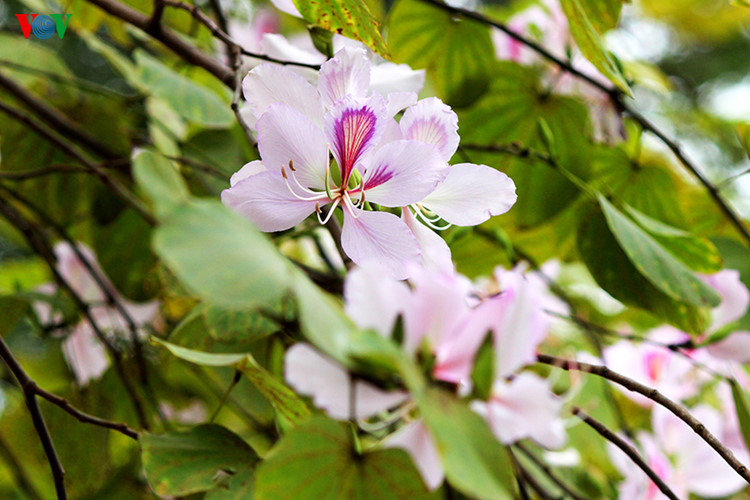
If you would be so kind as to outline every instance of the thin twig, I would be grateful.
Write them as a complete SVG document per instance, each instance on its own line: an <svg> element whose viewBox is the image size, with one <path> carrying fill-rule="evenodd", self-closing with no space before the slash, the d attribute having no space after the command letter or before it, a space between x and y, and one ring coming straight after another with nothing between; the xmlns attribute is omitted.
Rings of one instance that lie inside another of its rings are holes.
<svg viewBox="0 0 750 500"><path fill-rule="evenodd" d="M677 496L658 475L642 458L638 452L628 443L615 433L609 429L602 423L585 413L579 407L573 407L572 413L595 430L604 438L612 443L625 453L653 482L665 496L672 500L680 500Z"/></svg>
<svg viewBox="0 0 750 500"><path fill-rule="evenodd" d="M710 446L745 480L750 484L750 475L746 466L738 460L730 449L725 446L699 421L683 406L666 397L657 390L646 386L621 374L614 372L607 367L574 361L543 354L539 354L536 358L538 362L557 367L568 371L573 370L596 375L622 386L629 390L640 394L663 406L683 421Z"/></svg>
<svg viewBox="0 0 750 500"><path fill-rule="evenodd" d="M584 500L584 498L579 495L563 482L542 460L537 457L521 442L517 442L514 446L518 449L532 462L554 483L568 496L575 500Z"/></svg>

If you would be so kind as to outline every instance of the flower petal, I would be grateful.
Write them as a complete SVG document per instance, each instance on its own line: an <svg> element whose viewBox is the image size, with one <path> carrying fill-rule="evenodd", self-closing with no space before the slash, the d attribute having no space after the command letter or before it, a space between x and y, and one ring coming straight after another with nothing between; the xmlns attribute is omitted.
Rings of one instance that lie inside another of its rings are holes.
<svg viewBox="0 0 750 500"><path fill-rule="evenodd" d="M526 438L531 438L544 447L554 449L562 447L566 439L564 425L560 417L562 401L552 393L547 382L535 374L525 372L518 375L510 383L500 378L494 383L490 400L486 402L474 401L471 407L486 419L495 435L505 444L510 444Z"/></svg>
<svg viewBox="0 0 750 500"><path fill-rule="evenodd" d="M267 171L259 173L243 180L228 189L224 190L221 195L222 202L250 220L262 231L268 232L281 231L293 227L315 211L316 201L304 201L297 198L292 194L280 173Z"/></svg>
<svg viewBox="0 0 750 500"><path fill-rule="evenodd" d="M750 332L746 331L738 331L732 333L728 336L720 341L709 345L707 349L710 355L717 358L744 363L750 363Z"/></svg>
<svg viewBox="0 0 750 500"><path fill-rule="evenodd" d="M487 220L492 216L507 212L516 201L515 186L512 180L505 174L485 165L479 165L464 163L451 166L445 180L437 186L434 191L424 198L422 204L448 222L461 226L470 226L479 224Z"/></svg>
<svg viewBox="0 0 750 500"><path fill-rule="evenodd" d="M428 429L420 419L405 425L385 440L384 447L404 449L409 454L420 473L427 487L431 490L437 489L444 480L444 470L437 449Z"/></svg>
<svg viewBox="0 0 750 500"><path fill-rule="evenodd" d="M57 263L57 269L62 277L84 302L106 302L106 295L97 281L92 275L86 264L80 260L74 248L66 240L56 243L53 250ZM101 268L93 251L86 245L82 243L76 243L77 249L110 292L117 297L118 293Z"/></svg>
<svg viewBox="0 0 750 500"><path fill-rule="evenodd" d="M702 276L702 279L714 289L721 296L721 304L712 310L712 324L710 330L715 331L739 319L744 316L750 304L750 293L745 285L741 282L739 272L732 269L725 269L714 274Z"/></svg>
<svg viewBox="0 0 750 500"><path fill-rule="evenodd" d="M370 88L373 91L385 96L394 93L408 92L416 94L421 91L424 86L425 80L425 69L414 70L406 64L397 64L390 62L384 62L382 63L373 65L371 69Z"/></svg>
<svg viewBox="0 0 750 500"><path fill-rule="evenodd" d="M110 365L105 348L98 340L90 324L86 321L82 321L74 328L73 332L64 340L62 345L64 353L70 367L74 374L78 384L82 386L93 380L100 378Z"/></svg>
<svg viewBox="0 0 750 500"><path fill-rule="evenodd" d="M323 409L334 418L343 420L351 418L350 413L353 405L356 418L366 418L379 412L398 405L407 399L408 395L402 391L384 391L366 382L356 381L354 389L355 398L354 405L350 404L352 377L342 366L321 354L308 344L298 343L291 347L285 355L285 379L298 393L311 396L316 406Z"/></svg>
<svg viewBox="0 0 750 500"><path fill-rule="evenodd" d="M387 94L387 114L389 117L393 117L398 113L406 108L414 105L417 101L418 97L415 92L392 92ZM399 127L399 135L403 135L401 133Z"/></svg>
<svg viewBox="0 0 750 500"><path fill-rule="evenodd" d="M263 163L267 170L278 172L283 168L291 175L295 175L303 186L321 190L325 188L326 167L328 160L327 142L321 129L314 125L312 121L300 112L284 104L275 103L271 105L257 123L258 135L258 145ZM289 168L289 162L293 161L294 173Z"/></svg>
<svg viewBox="0 0 750 500"><path fill-rule="evenodd" d="M402 141L388 143L376 151L363 175L363 189L366 195L366 200L390 207L402 207L420 201L433 191L444 178L448 171L448 165L440 157L434 147L414 141Z"/></svg>
<svg viewBox="0 0 750 500"><path fill-rule="evenodd" d="M323 108L319 94L314 87L301 76L293 71L281 65L264 63L253 68L245 77L242 84L244 96L249 105L255 118L259 119L267 110L270 105L276 103L283 103L305 115L317 125L322 125Z"/></svg>
<svg viewBox="0 0 750 500"><path fill-rule="evenodd" d="M271 3L279 10L295 17L302 18L302 17L292 0L271 0Z"/></svg>
<svg viewBox="0 0 750 500"><path fill-rule="evenodd" d="M345 210L342 232L342 245L347 255L357 264L361 266L371 262L379 262L385 267L392 277L403 280L408 274L408 265L417 263L420 254L418 245L410 230L399 218L392 214L384 212L362 211L355 209L353 211Z"/></svg>
<svg viewBox="0 0 750 500"><path fill-rule="evenodd" d="M282 61L290 61L308 64L322 64L326 59L324 55L318 52L314 52L298 46L291 42L281 34L275 33L266 33L262 35L261 44L262 53ZM296 72L294 68L288 67L289 70ZM311 68L306 68L310 72L315 71Z"/></svg>
<svg viewBox="0 0 750 500"><path fill-rule="evenodd" d="M246 164L238 171L233 174L230 179L230 186L233 186L238 183L238 182L254 175L261 172L266 171L266 169L261 160L254 160Z"/></svg>
<svg viewBox="0 0 750 500"><path fill-rule="evenodd" d="M422 264L427 269L449 274L453 272L454 270L450 249L444 239L416 219L407 206L402 209L402 219L407 225L417 240L421 251Z"/></svg>
<svg viewBox="0 0 750 500"><path fill-rule="evenodd" d="M377 263L371 263L364 267L355 268L347 275L344 286L345 309L347 313L359 327L364 329L369 328L373 329L385 337L390 337L398 315L403 314L408 307L411 295L409 289L405 283L389 277L387 272Z"/></svg>
<svg viewBox="0 0 750 500"><path fill-rule="evenodd" d="M444 161L448 162L455 152L459 143L458 126L458 117L452 109L437 98L431 97L420 101L406 110L400 122L401 128L405 138L433 145L439 150Z"/></svg>
<svg viewBox="0 0 750 500"><path fill-rule="evenodd" d="M341 171L342 185L346 185L352 171L379 142L385 125L385 104L381 96L377 95L369 99L363 100L348 96L337 103L325 116L325 126L326 134L330 143L331 151L338 164Z"/></svg>
<svg viewBox="0 0 750 500"><path fill-rule="evenodd" d="M348 95L357 98L362 98L367 96L370 80L370 64L365 49L346 46L335 54L333 58L325 62L321 67L318 78L318 89L325 105L330 107Z"/></svg>

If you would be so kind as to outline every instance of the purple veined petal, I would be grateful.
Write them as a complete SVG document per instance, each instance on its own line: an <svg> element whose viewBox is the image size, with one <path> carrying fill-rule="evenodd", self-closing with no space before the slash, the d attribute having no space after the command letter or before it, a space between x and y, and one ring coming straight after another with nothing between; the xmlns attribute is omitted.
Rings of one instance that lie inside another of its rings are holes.
<svg viewBox="0 0 750 500"><path fill-rule="evenodd" d="M418 244L408 227L395 215L385 212L364 211L355 208L344 210L344 222L342 230L342 245L345 252L356 264L363 266L373 262L379 263L386 269L390 276L396 279L403 279L408 276L408 266L418 263L420 253Z"/></svg>
<svg viewBox="0 0 750 500"><path fill-rule="evenodd" d="M411 457L429 490L435 490L441 485L444 479L444 471L437 448L429 431L421 420L415 420L403 426L384 441L384 446L388 448L400 448L406 451Z"/></svg>
<svg viewBox="0 0 750 500"><path fill-rule="evenodd" d="M370 62L364 49L346 46L336 53L333 58L325 62L321 67L318 77L318 90L325 106L331 107L347 96L352 96L356 98L363 98L367 96L370 82Z"/></svg>
<svg viewBox="0 0 750 500"><path fill-rule="evenodd" d="M373 155L363 175L362 188L365 192L366 200L390 207L401 207L420 201L437 188L448 172L448 167L434 147L414 141L402 141L390 142L378 149Z"/></svg>
<svg viewBox="0 0 750 500"><path fill-rule="evenodd" d="M447 178L422 200L422 204L438 215L446 221L459 226L471 226L479 224L487 220L492 216L507 212L513 205L517 198L513 181L506 175L488 166L465 163L453 165L449 170Z"/></svg>
<svg viewBox="0 0 750 500"><path fill-rule="evenodd" d="M420 247L421 251L422 265L427 269L449 274L454 272L454 266L452 260L450 249L444 239L416 219L408 207L402 207L402 219L413 233Z"/></svg>
<svg viewBox="0 0 750 500"><path fill-rule="evenodd" d="M402 110L414 105L417 101L418 97L415 92L392 92L387 94L387 114L389 117L393 117Z"/></svg>
<svg viewBox="0 0 750 500"><path fill-rule="evenodd" d="M266 171L245 179L222 192L221 196L222 202L248 219L262 231L269 232L281 231L295 226L315 211L316 202L322 206L330 200L326 199L307 201L298 199L290 190L281 173L277 172ZM300 196L306 197L311 195L299 192Z"/></svg>
<svg viewBox="0 0 750 500"><path fill-rule="evenodd" d="M415 94L421 91L424 86L425 80L425 69L414 70L406 64L397 64L390 62L384 62L382 63L373 65L371 69L370 88L373 92L378 92L385 96L394 93L402 93L407 92Z"/></svg>
<svg viewBox="0 0 750 500"><path fill-rule="evenodd" d="M458 118L454 111L437 98L431 97L420 101L406 110L400 122L400 126L403 134L406 139L414 140L432 145L438 149L444 161L448 162L455 152L459 143L458 126Z"/></svg>
<svg viewBox="0 0 750 500"><path fill-rule="evenodd" d="M325 129L330 145L331 151L341 170L342 186L346 186L353 170L379 142L385 125L385 104L381 96L376 95L368 99L356 99L352 96L348 96L337 103L325 116Z"/></svg>
<svg viewBox="0 0 750 500"><path fill-rule="evenodd" d="M109 366L110 362L104 347L99 341L89 323L84 320L79 323L62 343L63 352L74 375L79 385L83 386L88 384L91 380L95 380L101 377Z"/></svg>
<svg viewBox="0 0 750 500"><path fill-rule="evenodd" d="M525 372L518 375L509 382L499 379L495 381L489 401L472 401L471 408L485 418L496 437L504 444L510 444L529 437L547 449L557 449L565 445L566 437L564 425L560 417L562 401L552 393L547 382L535 374Z"/></svg>
<svg viewBox="0 0 750 500"><path fill-rule="evenodd" d="M271 0L271 3L279 10L295 17L302 18L302 17L292 0Z"/></svg>
<svg viewBox="0 0 750 500"><path fill-rule="evenodd" d="M317 125L322 125L323 113L323 106L319 95L315 88L301 76L293 71L281 65L263 63L252 69L245 77L242 84L244 96L250 107L255 118L259 119L267 111L269 106L275 103L282 103L300 112Z"/></svg>
<svg viewBox="0 0 750 500"><path fill-rule="evenodd" d="M366 382L356 381L354 389L355 398L354 405L350 404L352 377L341 365L321 354L308 344L298 343L291 347L285 355L285 379L298 393L311 396L316 406L326 411L331 417L342 420L349 419L352 406L355 412L354 418L367 418L381 411L397 406L408 399L408 394L403 391L384 391Z"/></svg>
<svg viewBox="0 0 750 500"><path fill-rule="evenodd" d="M245 164L241 169L233 174L230 178L230 186L234 186L236 184L240 181L252 176L258 173L266 171L266 169L261 160L255 160Z"/></svg>
<svg viewBox="0 0 750 500"><path fill-rule="evenodd" d="M265 167L268 171L280 172L284 168L290 176L295 176L303 187L321 190L325 189L326 168L328 161L327 141L321 129L302 113L283 104L276 103L271 105L257 123L259 151ZM290 160L293 164L294 170L289 167Z"/></svg>
<svg viewBox="0 0 750 500"><path fill-rule="evenodd" d="M715 331L739 319L744 316L750 303L750 293L745 285L741 282L739 272L732 269L725 269L714 274L708 275L703 275L702 279L720 295L721 299L721 304L712 310L712 323L710 330Z"/></svg>
<svg viewBox="0 0 750 500"><path fill-rule="evenodd" d="M398 315L403 313L408 309L411 298L410 290L404 282L391 278L383 267L376 263L371 263L364 267L355 268L347 275L344 286L344 292L345 310L358 327L365 329L373 329L385 337L390 337Z"/></svg>

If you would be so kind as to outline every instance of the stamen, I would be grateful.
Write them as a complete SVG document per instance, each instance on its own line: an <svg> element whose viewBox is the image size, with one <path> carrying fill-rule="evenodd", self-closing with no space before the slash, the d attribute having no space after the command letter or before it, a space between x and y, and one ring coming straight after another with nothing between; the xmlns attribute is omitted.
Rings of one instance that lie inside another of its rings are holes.
<svg viewBox="0 0 750 500"><path fill-rule="evenodd" d="M328 142L327 146L328 154L327 159L325 179L324 181L325 185L325 191L329 198L329 199L333 199L332 191L329 185L329 180L331 179L330 162L330 145Z"/></svg>
<svg viewBox="0 0 750 500"><path fill-rule="evenodd" d="M321 225L324 225L329 221L333 214L341 199L342 198L337 198L333 203L327 215L324 220L321 220L320 214L321 212L322 211L318 210L317 215L318 220Z"/></svg>
<svg viewBox="0 0 750 500"><path fill-rule="evenodd" d="M349 211L352 216L356 219L360 218L359 217L359 216L356 212L355 207L348 193L349 192L344 192L343 200L344 204Z"/></svg>
<svg viewBox="0 0 750 500"><path fill-rule="evenodd" d="M441 218L434 220L428 219L420 209L416 213L428 227L438 231L443 231L451 227L452 225L451 223L447 223L443 226L438 226L434 223Z"/></svg>
<svg viewBox="0 0 750 500"><path fill-rule="evenodd" d="M293 159L290 159L288 165L291 171L292 170L294 173L296 170L293 165Z"/></svg>
<svg viewBox="0 0 750 500"><path fill-rule="evenodd" d="M282 175L284 178L285 183L288 189L293 196L299 200L304 201L310 201L323 200L328 199L325 193L315 193L311 191L309 192L315 195L311 197L305 197L300 195L296 193L290 184L288 179L286 175L285 176L282 168Z"/></svg>

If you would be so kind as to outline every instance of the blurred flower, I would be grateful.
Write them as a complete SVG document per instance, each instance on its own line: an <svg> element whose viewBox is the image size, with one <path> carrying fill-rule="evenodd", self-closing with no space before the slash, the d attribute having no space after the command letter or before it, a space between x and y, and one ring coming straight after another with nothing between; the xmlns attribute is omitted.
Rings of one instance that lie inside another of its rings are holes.
<svg viewBox="0 0 750 500"><path fill-rule="evenodd" d="M434 379L454 385L460 394L471 394L471 375L476 355L486 337L491 336L495 352L494 365L495 382L489 401L473 401L472 408L485 418L501 442L510 443L529 437L548 447L560 447L566 439L559 417L560 403L545 381L536 375L515 373L535 358L536 349L546 333L546 315L541 307L540 290L518 271L505 271L503 278L504 289L497 295L485 298L472 308L472 286L468 280L457 274L436 272L421 268L411 274L410 285L390 278L377 266L368 266L351 271L345 281L345 310L360 328L369 328L386 337L390 336L399 316L403 318L403 347L409 355L424 353L434 358L431 372ZM306 344L297 344L288 351L285 360L285 378L298 392L311 396L315 404L335 418L367 418L401 405L395 414L406 423L384 441L385 447L401 447L410 454L429 488L437 488L443 479L444 473L431 435L421 419L410 417L409 394L402 390L385 391L367 382L355 379L341 366Z"/></svg>
<svg viewBox="0 0 750 500"><path fill-rule="evenodd" d="M721 298L721 304L712 310L712 321L706 337L724 328L731 328L731 325L745 315L750 304L750 292L740 280L739 271L726 269L714 274L703 276L703 280L715 289ZM732 331L729 335L717 342L708 345L706 349L709 354L716 358L743 363L750 363L750 331Z"/></svg>

